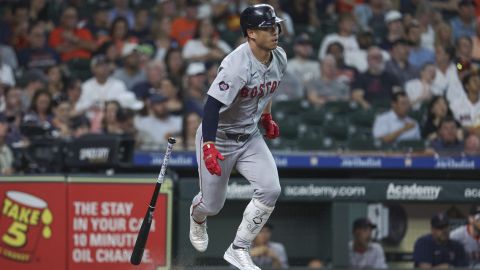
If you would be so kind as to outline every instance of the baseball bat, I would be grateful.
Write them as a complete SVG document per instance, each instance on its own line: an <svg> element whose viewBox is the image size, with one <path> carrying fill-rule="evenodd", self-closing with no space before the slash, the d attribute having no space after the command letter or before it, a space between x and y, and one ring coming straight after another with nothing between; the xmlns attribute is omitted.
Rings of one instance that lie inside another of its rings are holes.
<svg viewBox="0 0 480 270"><path fill-rule="evenodd" d="M157 199L161 186L164 181L165 174L169 160L173 147L177 140L171 136L168 140L168 144L167 148L160 171L150 203L148 207L140 229L136 240L130 260L131 264L135 265L139 265L141 262L146 244L149 234L154 212Z"/></svg>

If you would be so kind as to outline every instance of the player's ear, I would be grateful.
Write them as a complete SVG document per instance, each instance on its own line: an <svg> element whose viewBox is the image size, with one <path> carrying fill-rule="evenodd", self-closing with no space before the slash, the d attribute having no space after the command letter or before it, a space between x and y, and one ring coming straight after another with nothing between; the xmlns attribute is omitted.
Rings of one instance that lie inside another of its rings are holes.
<svg viewBox="0 0 480 270"><path fill-rule="evenodd" d="M246 30L247 36L247 37L252 39L256 39L256 31L252 29L248 29Z"/></svg>

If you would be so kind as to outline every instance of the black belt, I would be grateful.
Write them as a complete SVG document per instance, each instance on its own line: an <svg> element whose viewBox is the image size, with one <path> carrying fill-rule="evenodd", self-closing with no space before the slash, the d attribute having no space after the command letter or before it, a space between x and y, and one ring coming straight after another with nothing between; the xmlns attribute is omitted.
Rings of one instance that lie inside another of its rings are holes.
<svg viewBox="0 0 480 270"><path fill-rule="evenodd" d="M246 141L249 138L250 134L231 133L225 133L227 138L234 140L237 142L242 142Z"/></svg>

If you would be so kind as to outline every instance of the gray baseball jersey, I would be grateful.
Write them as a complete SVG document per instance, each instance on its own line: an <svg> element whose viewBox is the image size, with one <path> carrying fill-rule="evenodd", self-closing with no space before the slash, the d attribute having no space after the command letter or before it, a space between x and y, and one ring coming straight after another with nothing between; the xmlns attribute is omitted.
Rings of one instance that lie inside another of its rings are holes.
<svg viewBox="0 0 480 270"><path fill-rule="evenodd" d="M245 133L252 134L256 132L258 122L260 118L264 108L272 98L278 88L281 79L286 70L287 62L286 54L282 48L278 47L272 51L273 59L268 67L257 60L249 47L248 43L244 43L224 58L219 68L217 76L207 93L221 102L226 106L221 107L218 129L222 131L234 133Z"/></svg>
<svg viewBox="0 0 480 270"><path fill-rule="evenodd" d="M469 261L470 268L480 268L480 240L476 239L469 233L466 225L459 227L454 230L450 232L450 238L459 241L463 245Z"/></svg>
<svg viewBox="0 0 480 270"><path fill-rule="evenodd" d="M209 216L216 215L224 205L230 174L234 168L248 180L253 187L252 197L268 207L274 206L281 190L276 165L274 159L257 127L258 122L265 107L275 93L286 68L287 60L285 52L279 47L272 51L273 58L268 67L259 62L253 54L248 43L244 43L226 57L222 62L216 78L207 93L224 104L220 110L220 114L215 146L226 159L218 161L222 171L221 176L213 175L209 173L205 166L202 149L203 141L201 124L197 131L196 140L196 149L199 177L200 191L192 201L193 209L191 214L195 220L202 220ZM239 133L251 135L244 141L239 141L228 138L227 133ZM235 246L246 247L251 244L237 236L234 241Z"/></svg>

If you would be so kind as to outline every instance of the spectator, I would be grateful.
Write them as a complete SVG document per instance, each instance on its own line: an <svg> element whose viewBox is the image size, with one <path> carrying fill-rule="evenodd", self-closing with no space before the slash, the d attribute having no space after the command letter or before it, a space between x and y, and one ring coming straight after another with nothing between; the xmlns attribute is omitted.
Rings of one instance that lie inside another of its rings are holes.
<svg viewBox="0 0 480 270"><path fill-rule="evenodd" d="M28 46L28 39L27 39L29 23L28 18L28 5L25 3L18 3L13 10L13 18L11 22L12 31L12 35L10 43L16 50L20 50Z"/></svg>
<svg viewBox="0 0 480 270"><path fill-rule="evenodd" d="M23 74L22 81L24 85L22 85L24 89L22 97L22 110L25 111L30 108L31 101L34 95L37 91L41 89L45 89L46 87L47 78L43 72L37 69L32 69Z"/></svg>
<svg viewBox="0 0 480 270"><path fill-rule="evenodd" d="M28 12L29 14L29 20L32 22L41 22L46 24L49 29L52 29L52 14L50 14L49 9L49 1L43 0L31 0L30 3Z"/></svg>
<svg viewBox="0 0 480 270"><path fill-rule="evenodd" d="M60 20L60 26L56 27L50 34L49 41L49 46L55 49L60 54L62 61L67 61L78 58L89 59L92 51L94 51L96 47L94 40L90 31L84 28L77 28L78 19L77 10L73 7L67 7L62 13Z"/></svg>
<svg viewBox="0 0 480 270"><path fill-rule="evenodd" d="M462 245L457 241L449 239L449 218L443 213L439 213L432 216L430 224L431 224L431 233L420 237L416 240L413 252L414 268L427 269L433 268L442 269L458 267L466 267L468 264L466 255Z"/></svg>
<svg viewBox="0 0 480 270"><path fill-rule="evenodd" d="M303 33L298 36L295 39L293 50L294 52L294 57L288 60L287 71L301 80L304 85L310 81L316 79L320 78L320 67L318 62L311 59L313 51L312 43L310 38L307 33Z"/></svg>
<svg viewBox="0 0 480 270"><path fill-rule="evenodd" d="M206 63L207 73L207 85L211 85L213 82L217 74L220 64L219 62L208 62L210 63Z"/></svg>
<svg viewBox="0 0 480 270"><path fill-rule="evenodd" d="M183 146L185 150L194 151L195 151L195 145L196 133L198 128L201 123L202 119L201 118L198 114L194 112L191 112L186 114L187 115L183 117Z"/></svg>
<svg viewBox="0 0 480 270"><path fill-rule="evenodd" d="M202 19L199 23L195 32L192 39L186 42L182 54L184 59L188 61L217 61L222 60L225 55L231 52L232 48L215 33L215 29L210 19Z"/></svg>
<svg viewBox="0 0 480 270"><path fill-rule="evenodd" d="M107 134L123 134L123 129L122 131L121 125L117 117L117 114L118 116L120 110L122 110L120 103L118 101L112 100L113 101L109 101L105 102L102 124L102 133Z"/></svg>
<svg viewBox="0 0 480 270"><path fill-rule="evenodd" d="M464 151L465 155L470 156L479 156L480 154L480 139L477 135L473 134L470 134L465 140L465 146Z"/></svg>
<svg viewBox="0 0 480 270"><path fill-rule="evenodd" d="M347 51L345 54L345 60L346 64L356 68L359 72L364 72L368 69L367 52L370 48L375 46L374 35L371 30L366 30L357 34L356 38L359 46L359 50L351 51ZM384 62L390 60L390 55L385 51L381 50Z"/></svg>
<svg viewBox="0 0 480 270"><path fill-rule="evenodd" d="M440 11L443 18L447 21L451 20L452 18L458 14L458 4L460 0L431 0L430 3L431 4L433 8Z"/></svg>
<svg viewBox="0 0 480 270"><path fill-rule="evenodd" d="M458 138L459 130L458 130L456 121L451 117L447 117L442 119L439 125L437 132L437 137L429 142L429 151L442 156L459 156L462 152L464 148L464 142Z"/></svg>
<svg viewBox="0 0 480 270"><path fill-rule="evenodd" d="M345 61L344 49L340 42L333 42L328 46L327 50L327 54L331 55L335 58L337 65L337 76L338 80L350 86L355 81L358 76L358 70L351 66L346 64ZM290 65L290 59L288 63ZM288 70L288 65L287 68Z"/></svg>
<svg viewBox="0 0 480 270"><path fill-rule="evenodd" d="M167 71L168 76L171 78L176 85L182 85L182 81L186 66L181 54L181 50L178 48L170 48L166 54L165 56L165 60Z"/></svg>
<svg viewBox="0 0 480 270"><path fill-rule="evenodd" d="M129 92L123 82L110 76L109 64L104 55L98 55L92 59L91 64L93 76L82 84L82 93L76 105L76 112L83 112L92 109L95 111L102 108L105 101L112 100L118 100L122 106L128 108L135 110L139 110L143 107L143 103L137 100L132 92Z"/></svg>
<svg viewBox="0 0 480 270"><path fill-rule="evenodd" d="M436 72L432 87L432 92L436 95L445 95L450 103L455 99L464 95L461 83L459 79L457 69L454 63L452 62L453 58L453 49L444 47L441 45L437 45L435 48L435 56Z"/></svg>
<svg viewBox="0 0 480 270"><path fill-rule="evenodd" d="M186 72L187 80L186 92L185 103L185 108L187 112L196 112L203 117L203 108L205 104L207 96L206 93L206 78L205 71L206 73L205 65L201 62L194 62L189 65Z"/></svg>
<svg viewBox="0 0 480 270"><path fill-rule="evenodd" d="M434 20L434 12L431 7L428 3L422 3L418 8L415 16L419 23L419 27L421 31L421 39L420 46L431 51L434 51L434 47L435 35L434 29L432 25L432 21Z"/></svg>
<svg viewBox="0 0 480 270"><path fill-rule="evenodd" d="M311 259L307 265L307 268L310 269L320 269L324 268L324 263L319 259L312 259L312 261Z"/></svg>
<svg viewBox="0 0 480 270"><path fill-rule="evenodd" d="M431 99L433 94L432 89L432 84L434 80L436 71L435 66L429 63L423 66L420 71L420 78L408 81L405 85L405 90L407 94L411 104L412 110L419 110L423 104L427 102Z"/></svg>
<svg viewBox="0 0 480 270"><path fill-rule="evenodd" d="M167 77L166 68L162 60L153 60L148 63L146 71L146 80L135 84L132 89L138 99L146 101L151 94L158 93L161 91L162 80Z"/></svg>
<svg viewBox="0 0 480 270"><path fill-rule="evenodd" d="M161 146L166 145L168 137L181 133L182 127L182 121L181 117L169 115L166 104L168 99L158 94L154 94L149 99L150 109L149 116L138 118L135 121L135 126L138 131L138 138L141 150L158 150Z"/></svg>
<svg viewBox="0 0 480 270"><path fill-rule="evenodd" d="M172 38L179 42L179 44L182 48L190 39L192 39L198 24L197 18L198 10L198 2L195 0L188 0L185 11L185 16L179 17L173 20L172 25L170 36Z"/></svg>
<svg viewBox="0 0 480 270"><path fill-rule="evenodd" d="M12 151L10 149L6 143L6 139L8 131L8 127L7 123L3 122L0 122L0 174L3 175L10 175L14 173L14 170L12 166L14 160Z"/></svg>
<svg viewBox="0 0 480 270"><path fill-rule="evenodd" d="M416 68L412 67L408 61L409 51L409 42L404 39L399 39L392 42L390 54L392 58L388 61L386 63L385 69L387 73L396 78L400 85L404 86L406 82L415 78L418 76L418 72Z"/></svg>
<svg viewBox="0 0 480 270"><path fill-rule="evenodd" d="M127 22L129 27L133 27L135 20L135 16L133 12L129 7L129 1L127 0L114 0L113 3L114 7L110 10L109 15L109 20L110 22L114 22L117 18L125 18Z"/></svg>
<svg viewBox="0 0 480 270"><path fill-rule="evenodd" d="M349 264L351 269L386 269L387 267L385 260L384 252L382 246L379 244L371 241L372 235L372 230L376 228L376 225L366 218L359 218L354 221L353 226L353 241L349 242Z"/></svg>
<svg viewBox="0 0 480 270"><path fill-rule="evenodd" d="M122 49L123 68L117 68L113 74L113 78L123 81L126 86L128 90L132 91L134 85L147 79L145 72L140 67L140 57L137 49L139 45L132 43L125 43Z"/></svg>
<svg viewBox="0 0 480 270"><path fill-rule="evenodd" d="M144 42L145 41L150 40L150 25L151 23L149 9L145 6L140 6L142 7L138 7L135 11L135 21L133 26L131 30L131 35L137 38L140 42Z"/></svg>
<svg viewBox="0 0 480 270"><path fill-rule="evenodd" d="M53 108L53 114L52 125L58 132L58 136L62 138L68 138L72 135L70 119L70 114L72 110L70 101L66 99L62 99L57 101Z"/></svg>
<svg viewBox="0 0 480 270"><path fill-rule="evenodd" d="M135 126L135 112L131 110L121 108L123 109L119 110L116 116L121 128L122 132L123 135L132 138L136 143L137 141L138 131Z"/></svg>
<svg viewBox="0 0 480 270"><path fill-rule="evenodd" d="M480 110L476 109L480 107L480 78L478 74L469 73L463 78L462 82L466 95L463 96L456 99L450 103L450 108L456 120L465 128L469 130L469 132L477 134L480 130Z"/></svg>
<svg viewBox="0 0 480 270"><path fill-rule="evenodd" d="M60 66L52 66L47 69L46 73L47 77L47 89L50 93L55 101L57 99L62 95L63 95L64 81L63 75Z"/></svg>
<svg viewBox="0 0 480 270"><path fill-rule="evenodd" d="M469 268L477 268L480 264L480 258L478 255L480 252L480 247L478 244L478 239L480 235L480 205L473 205L470 210L467 224L459 227L450 232L450 239L458 241L462 244L468 258Z"/></svg>
<svg viewBox="0 0 480 270"><path fill-rule="evenodd" d="M471 71L476 63L472 60L473 43L471 38L467 36L462 36L457 39L455 44L456 52L456 59L455 61L458 72L458 75L460 79L467 73ZM475 67L478 68L478 65Z"/></svg>
<svg viewBox="0 0 480 270"><path fill-rule="evenodd" d="M179 116L183 114L184 105L182 100L181 93L179 90L178 86L175 85L171 79L167 78L163 78L161 82L161 85L159 93L163 96L167 98L168 98L167 104L167 109L170 114Z"/></svg>
<svg viewBox="0 0 480 270"><path fill-rule="evenodd" d="M8 125L8 133L6 139L7 144L10 146L14 143L22 141L23 137L20 132L20 125L23 118L22 101L22 89L17 87L7 87L4 94L5 96L5 108L3 112L3 116L4 116Z"/></svg>
<svg viewBox="0 0 480 270"><path fill-rule="evenodd" d="M387 51L391 49L394 42L398 40L402 39L405 37L405 33L402 21L402 15L399 11L395 10L391 10L386 13L385 18L385 23L387 26L387 34L385 38L382 42L380 47L385 50L387 50Z"/></svg>
<svg viewBox="0 0 480 270"><path fill-rule="evenodd" d="M124 44L138 44L138 38L134 37L129 34L129 27L128 23L126 19L122 17L117 17L112 23L110 29L110 35L107 40L101 41L99 42L101 43L109 41L113 43L115 47L117 56L121 56L123 51Z"/></svg>
<svg viewBox="0 0 480 270"><path fill-rule="evenodd" d="M451 24L453 35L455 42L459 38L463 36L473 37L475 34L475 9L476 3L472 0L460 0L458 3L458 16L451 20Z"/></svg>
<svg viewBox="0 0 480 270"><path fill-rule="evenodd" d="M359 50L359 45L356 38L354 34L355 19L351 14L345 13L340 16L338 23L338 32L327 35L323 40L320 48L318 58L322 60L325 56L328 45L336 41L341 43L345 50L345 54L348 55L348 53Z"/></svg>
<svg viewBox="0 0 480 270"><path fill-rule="evenodd" d="M315 106L321 106L330 101L345 100L349 100L349 89L347 85L338 81L336 77L337 75L337 70L335 58L330 55L326 55L321 62L321 67L322 73L320 79L313 80L306 85L307 94L307 98L310 103Z"/></svg>
<svg viewBox="0 0 480 270"><path fill-rule="evenodd" d="M408 60L410 65L415 68L421 68L424 64L429 63L433 63L435 58L433 51L425 48L421 47L421 35L422 33L420 28L418 22L414 21L407 27L407 38L411 45L409 56Z"/></svg>
<svg viewBox="0 0 480 270"><path fill-rule="evenodd" d="M35 23L30 27L28 36L29 46L23 49L18 52L18 58L20 66L26 69L31 69L36 68L44 70L52 66L56 65L60 62L60 58L54 49L47 47L46 40L46 32L45 27L43 23Z"/></svg>
<svg viewBox="0 0 480 270"><path fill-rule="evenodd" d="M3 44L0 43L0 54L2 61L3 62L8 65L14 70L18 68L18 62L17 57L14 50L11 46Z"/></svg>
<svg viewBox="0 0 480 270"><path fill-rule="evenodd" d="M376 117L373 128L373 135L375 139L378 139L387 144L404 140L416 140L420 139L420 132L418 123L413 119L408 116L410 108L410 103L405 92L400 91L393 94L392 97L391 110L381 114Z"/></svg>
<svg viewBox="0 0 480 270"><path fill-rule="evenodd" d="M70 79L66 84L66 88L65 92L66 98L70 103L71 104L71 108L70 115L75 115L76 111L75 109L80 98L82 90L81 89L82 85L82 81L80 79L76 78L70 78Z"/></svg>
<svg viewBox="0 0 480 270"><path fill-rule="evenodd" d="M31 123L39 126L47 130L48 129L52 128L53 113L52 108L53 107L52 98L51 94L46 90L39 90L34 94L29 112L24 116L23 121L25 123Z"/></svg>
<svg viewBox="0 0 480 270"><path fill-rule="evenodd" d="M435 48L438 46L442 46L446 48L452 48L454 47L453 40L452 30L451 26L447 23L443 22L440 22L435 28Z"/></svg>
<svg viewBox="0 0 480 270"><path fill-rule="evenodd" d="M367 57L368 65L368 70L364 73L360 74L352 86L352 99L362 106L365 109L370 108L372 102L379 101L388 100L393 93L401 89L397 80L384 70L384 62L381 50L377 47L371 47L368 51Z"/></svg>
<svg viewBox="0 0 480 270"><path fill-rule="evenodd" d="M277 87L276 94L273 98L273 101L298 100L304 99L305 97L304 85L302 83L300 79L292 74L287 70L284 74L282 79L282 83Z"/></svg>
<svg viewBox="0 0 480 270"><path fill-rule="evenodd" d="M385 35L385 28L378 25L384 24L384 14L386 10L387 6L384 0L371 0L364 3L365 4L356 5L354 10L355 16L359 24L360 29L363 30L370 29L376 32L376 35L382 39Z"/></svg>
<svg viewBox="0 0 480 270"><path fill-rule="evenodd" d="M288 259L286 251L284 245L278 242L270 241L273 228L273 225L267 222L264 227L260 231L256 238L254 239L252 247L250 250L250 253L255 264L260 267L266 267L272 269L288 269Z"/></svg>
<svg viewBox="0 0 480 270"><path fill-rule="evenodd" d="M296 1L288 1L284 2L285 4L285 10L289 11L293 22L298 25L308 26L309 25L313 27L320 27L320 22L318 16L317 17L316 1L312 0L298 0Z"/></svg>
<svg viewBox="0 0 480 270"><path fill-rule="evenodd" d="M428 140L434 140L437 136L437 131L440 126L440 122L446 117L452 117L452 113L448 107L448 103L444 96L434 96L430 102L428 106L427 113L427 118L425 123L422 128L422 137Z"/></svg>
<svg viewBox="0 0 480 270"><path fill-rule="evenodd" d="M164 61L166 54L170 47L174 46L178 46L175 41L171 39L169 35L171 31L171 18L167 17L162 17L154 22L152 28L152 34L154 43L156 48L156 52L154 58L160 60Z"/></svg>
<svg viewBox="0 0 480 270"><path fill-rule="evenodd" d="M96 3L95 10L93 11L93 15L91 19L87 22L86 28L90 31L94 38L97 42L98 45L100 41L108 39L109 33L109 23L108 2L101 0Z"/></svg>

